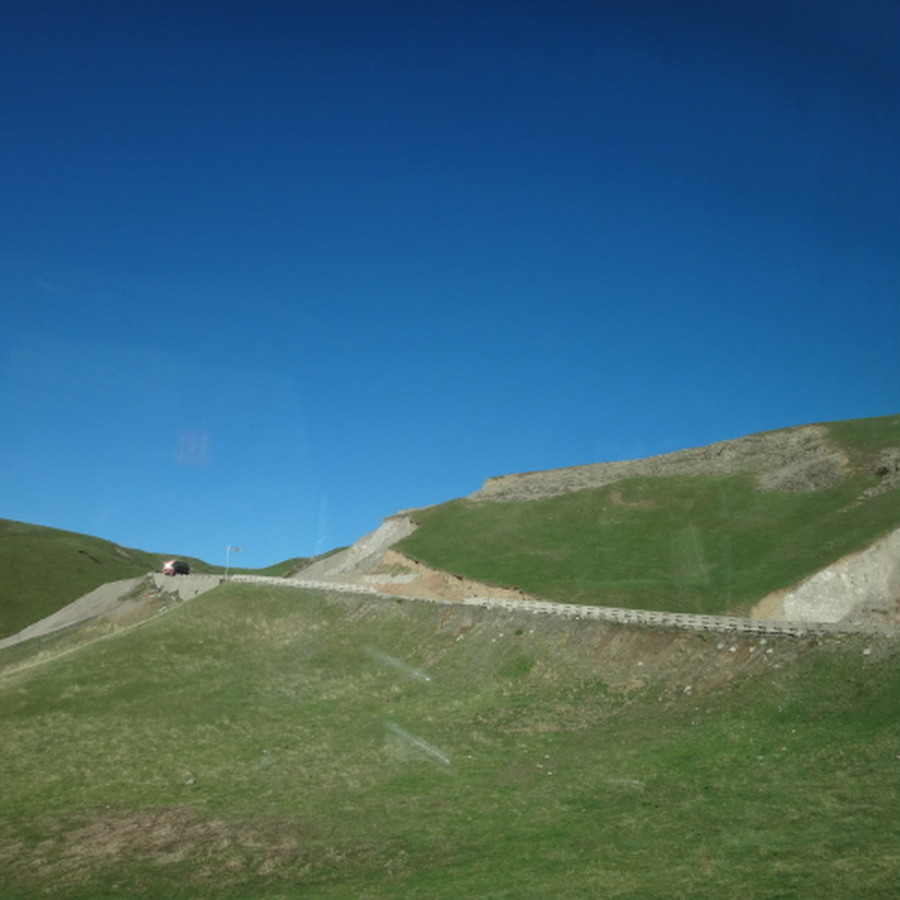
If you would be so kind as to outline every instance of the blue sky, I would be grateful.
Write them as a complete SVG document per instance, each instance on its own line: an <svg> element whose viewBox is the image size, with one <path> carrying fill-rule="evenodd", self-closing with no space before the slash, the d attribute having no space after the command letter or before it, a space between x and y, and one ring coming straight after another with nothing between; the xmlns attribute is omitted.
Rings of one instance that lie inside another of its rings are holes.
<svg viewBox="0 0 900 900"><path fill-rule="evenodd" d="M241 565L260 566L350 543L395 511L468 495L488 476L656 454L796 424L896 413L900 405L900 11L892 2L651 0L476 2L70 2L10 0L0 38L3 140L0 144L0 418L0 516L99 535L129 546L223 562L227 544L242 546Z"/></svg>

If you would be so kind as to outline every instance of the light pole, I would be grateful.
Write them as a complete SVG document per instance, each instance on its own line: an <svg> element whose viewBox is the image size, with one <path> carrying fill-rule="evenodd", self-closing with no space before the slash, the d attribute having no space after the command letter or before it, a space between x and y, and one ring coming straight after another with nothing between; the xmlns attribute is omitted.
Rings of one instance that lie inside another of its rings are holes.
<svg viewBox="0 0 900 900"><path fill-rule="evenodd" d="M228 545L226 548L226 558L225 575L225 579L227 582L230 563L230 554L233 552L242 552L240 547Z"/></svg>

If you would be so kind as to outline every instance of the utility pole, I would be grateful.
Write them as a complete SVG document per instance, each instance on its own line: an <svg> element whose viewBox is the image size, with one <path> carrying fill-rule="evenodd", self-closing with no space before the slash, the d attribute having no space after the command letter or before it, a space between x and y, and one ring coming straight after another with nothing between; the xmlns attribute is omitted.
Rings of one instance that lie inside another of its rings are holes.
<svg viewBox="0 0 900 900"><path fill-rule="evenodd" d="M230 545L226 547L225 579L227 582L230 564L230 554L233 552L241 552L241 548L236 546Z"/></svg>

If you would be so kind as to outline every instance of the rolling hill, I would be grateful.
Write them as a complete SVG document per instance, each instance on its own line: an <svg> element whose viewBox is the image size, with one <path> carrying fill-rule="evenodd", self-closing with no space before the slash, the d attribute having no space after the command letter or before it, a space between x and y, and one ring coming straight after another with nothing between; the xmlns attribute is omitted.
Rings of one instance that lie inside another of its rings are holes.
<svg viewBox="0 0 900 900"><path fill-rule="evenodd" d="M10 635L107 582L138 576L160 567L162 557L156 554L122 547L105 539L57 529L0 519L0 638Z"/></svg>

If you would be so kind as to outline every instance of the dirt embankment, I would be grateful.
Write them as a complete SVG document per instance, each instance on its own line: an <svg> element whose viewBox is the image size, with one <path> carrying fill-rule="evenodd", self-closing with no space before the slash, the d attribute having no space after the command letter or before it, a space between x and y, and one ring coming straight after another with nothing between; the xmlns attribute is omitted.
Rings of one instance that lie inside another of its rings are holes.
<svg viewBox="0 0 900 900"><path fill-rule="evenodd" d="M132 613L143 601L135 594L145 579L133 578L104 584L52 614L32 624L16 634L0 640L0 649L33 638L42 636L94 618L116 615L126 616Z"/></svg>
<svg viewBox="0 0 900 900"><path fill-rule="evenodd" d="M433 569L394 550L386 549L379 564L372 573L357 576L356 582L363 585L372 585L379 593L398 596L439 600L451 602L462 601L475 597L489 597L495 599L525 600L534 599L520 590L489 585L446 572Z"/></svg>
<svg viewBox="0 0 900 900"><path fill-rule="evenodd" d="M222 577L212 575L166 576L156 572L146 576L110 582L99 587L50 615L36 622L15 634L0 640L0 649L89 622L101 634L138 624L180 601L191 599L219 585Z"/></svg>

